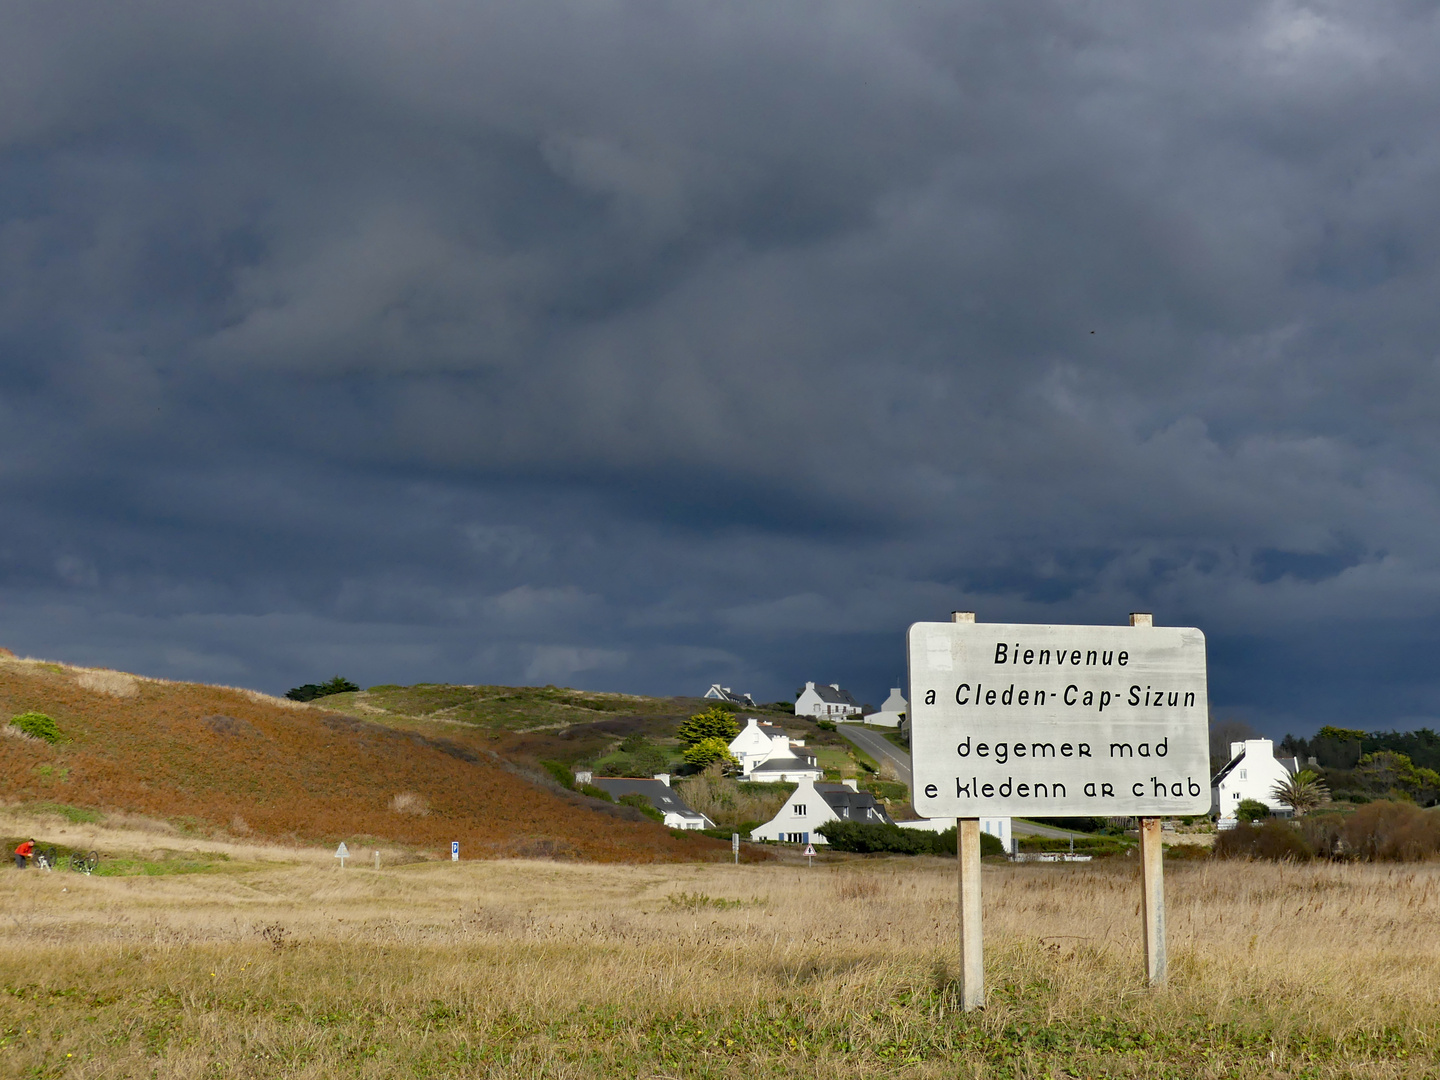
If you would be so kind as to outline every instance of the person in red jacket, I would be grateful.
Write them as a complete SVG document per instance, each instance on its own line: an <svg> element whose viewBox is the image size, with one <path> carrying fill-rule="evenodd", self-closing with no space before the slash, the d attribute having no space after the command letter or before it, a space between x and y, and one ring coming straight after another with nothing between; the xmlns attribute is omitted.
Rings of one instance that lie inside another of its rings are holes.
<svg viewBox="0 0 1440 1080"><path fill-rule="evenodd" d="M17 868L21 869L25 869L27 865L27 860L33 852L35 845L34 839L23 841L15 850L15 856Z"/></svg>

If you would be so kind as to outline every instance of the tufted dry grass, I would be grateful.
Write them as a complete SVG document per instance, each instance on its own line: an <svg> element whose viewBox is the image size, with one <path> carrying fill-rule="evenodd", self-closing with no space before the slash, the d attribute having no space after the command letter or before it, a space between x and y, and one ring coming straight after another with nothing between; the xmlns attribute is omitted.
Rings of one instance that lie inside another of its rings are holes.
<svg viewBox="0 0 1440 1080"><path fill-rule="evenodd" d="M608 865L514 861L336 869L326 853L296 854L294 861L233 873L119 880L0 871L0 1031L0 1075L72 1076L821 1077L962 1076L1388 1077L1436 1075L1440 1021L1440 866L1173 864L1167 874L1173 979L1160 991L1142 985L1136 873L1123 859L1084 865L985 866L989 1007L980 1015L955 1012L955 863L929 859L847 860L804 866Z"/></svg>

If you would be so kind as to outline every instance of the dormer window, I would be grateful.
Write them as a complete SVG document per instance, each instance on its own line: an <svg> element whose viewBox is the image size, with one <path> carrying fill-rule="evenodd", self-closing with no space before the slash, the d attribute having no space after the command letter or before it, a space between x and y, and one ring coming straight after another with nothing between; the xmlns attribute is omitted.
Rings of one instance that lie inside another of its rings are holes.
<svg viewBox="0 0 1440 1080"><path fill-rule="evenodd" d="M796 804L794 807L794 812L796 816L806 816L806 804Z"/></svg>

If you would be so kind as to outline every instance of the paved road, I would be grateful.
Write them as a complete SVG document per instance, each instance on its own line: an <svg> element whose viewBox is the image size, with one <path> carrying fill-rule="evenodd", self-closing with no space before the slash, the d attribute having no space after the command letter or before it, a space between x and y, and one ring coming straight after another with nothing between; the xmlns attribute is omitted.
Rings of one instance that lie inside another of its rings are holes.
<svg viewBox="0 0 1440 1080"><path fill-rule="evenodd" d="M857 724L837 724L837 731L879 762L888 761L894 766L898 779L913 791L913 780L910 755L887 739L880 733ZM1012 831L1018 835L1028 835L1061 839L1085 834L1012 818Z"/></svg>
<svg viewBox="0 0 1440 1080"><path fill-rule="evenodd" d="M837 725L837 731L880 763L889 762L895 767L896 779L905 784L907 788L914 788L909 754L895 745L878 732L866 728L860 725L842 723Z"/></svg>

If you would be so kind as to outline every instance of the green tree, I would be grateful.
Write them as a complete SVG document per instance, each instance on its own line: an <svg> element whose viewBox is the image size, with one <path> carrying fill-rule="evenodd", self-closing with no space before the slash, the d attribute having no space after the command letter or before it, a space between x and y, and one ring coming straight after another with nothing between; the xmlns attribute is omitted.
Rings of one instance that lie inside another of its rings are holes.
<svg viewBox="0 0 1440 1080"><path fill-rule="evenodd" d="M1394 751L1382 750L1362 756L1354 774L1355 778L1374 794L1387 794L1426 803L1432 801L1440 791L1440 775L1434 770L1416 767L1408 755Z"/></svg>
<svg viewBox="0 0 1440 1080"><path fill-rule="evenodd" d="M738 763L730 752L726 740L717 736L700 740L685 750L683 756L686 764L699 769L704 769L716 762L733 765Z"/></svg>
<svg viewBox="0 0 1440 1080"><path fill-rule="evenodd" d="M1276 783L1272 791L1272 796L1286 805L1290 806L1296 817L1300 817L1327 801L1329 797L1328 788L1315 771L1305 769Z"/></svg>
<svg viewBox="0 0 1440 1080"><path fill-rule="evenodd" d="M739 734L740 728L737 720L733 714L715 705L703 712L692 716L680 726L677 733L680 740L686 747L693 747L707 740L717 739L727 744Z"/></svg>
<svg viewBox="0 0 1440 1080"><path fill-rule="evenodd" d="M1270 814L1270 808L1262 802L1252 799L1244 799L1237 806L1235 816L1239 821L1252 822L1267 818Z"/></svg>

